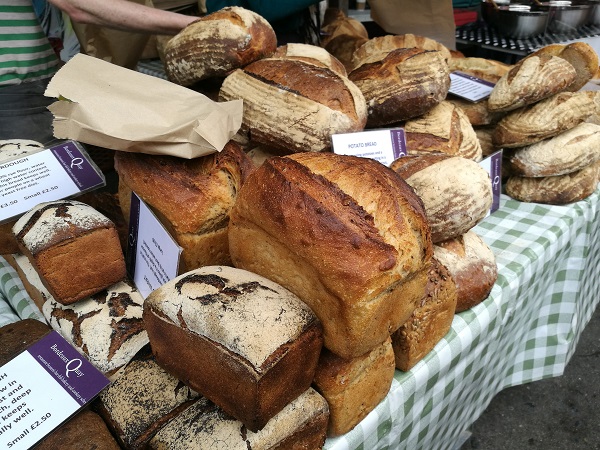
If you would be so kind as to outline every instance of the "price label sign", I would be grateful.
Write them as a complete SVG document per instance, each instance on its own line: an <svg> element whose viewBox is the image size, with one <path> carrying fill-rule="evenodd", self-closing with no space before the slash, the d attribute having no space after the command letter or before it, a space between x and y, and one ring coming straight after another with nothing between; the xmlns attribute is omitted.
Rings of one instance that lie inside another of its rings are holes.
<svg viewBox="0 0 600 450"><path fill-rule="evenodd" d="M40 203L64 199L73 195L106 185L105 177L93 162L82 147L76 141L67 141L60 144L20 158L0 163L0 224L21 215Z"/></svg>
<svg viewBox="0 0 600 450"><path fill-rule="evenodd" d="M457 71L455 71L450 74L451 84L449 89L449 93L470 101L475 102L479 101L488 97L493 89L495 84L473 76Z"/></svg>
<svg viewBox="0 0 600 450"><path fill-rule="evenodd" d="M109 380L55 331L52 331L26 350L0 368L0 448L5 449L23 450L30 448L92 400L106 387L110 384Z"/></svg>
<svg viewBox="0 0 600 450"><path fill-rule="evenodd" d="M406 155L406 147L404 129L400 128L397 129L388 129L372 130L352 133L332 134L332 145L334 153L339 154L363 157L374 159L387 166L400 157Z"/></svg>

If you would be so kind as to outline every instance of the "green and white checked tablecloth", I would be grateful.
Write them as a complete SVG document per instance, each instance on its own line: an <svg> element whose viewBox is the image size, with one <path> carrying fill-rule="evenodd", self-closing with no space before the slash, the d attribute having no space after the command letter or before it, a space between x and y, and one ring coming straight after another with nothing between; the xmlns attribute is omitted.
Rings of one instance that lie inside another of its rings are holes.
<svg viewBox="0 0 600 450"><path fill-rule="evenodd" d="M474 229L493 250L496 255L499 273L498 279L488 299L470 310L456 315L450 331L426 357L406 374L397 370L389 394L358 426L344 436L328 439L324 447L328 450L416 449L451 450L465 430L476 420L496 394L504 388L562 374L576 347L580 334L592 315L600 298L600 189L586 200L567 206L549 206L518 202L503 195L500 208ZM43 319L27 295L17 275L4 259L0 258L0 325L27 317Z"/></svg>

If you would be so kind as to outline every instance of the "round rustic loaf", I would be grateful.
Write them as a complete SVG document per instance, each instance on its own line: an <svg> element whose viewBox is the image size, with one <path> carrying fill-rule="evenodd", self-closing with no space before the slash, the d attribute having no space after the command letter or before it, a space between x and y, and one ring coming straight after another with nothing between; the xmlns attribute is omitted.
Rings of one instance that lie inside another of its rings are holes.
<svg viewBox="0 0 600 450"><path fill-rule="evenodd" d="M166 75L170 81L185 86L189 86L204 79L214 77L224 77L233 70L244 66L261 58L272 55L277 46L276 35L270 24L259 14L241 7L227 7L213 13L209 14L190 24L169 40L165 47L164 63Z"/></svg>
<svg viewBox="0 0 600 450"><path fill-rule="evenodd" d="M423 201L430 226L434 243L457 237L465 233L482 220L488 213L493 201L492 187L489 175L477 162L461 157L449 157L437 154L413 156L409 155L394 161L391 166L415 191Z"/></svg>
<svg viewBox="0 0 600 450"><path fill-rule="evenodd" d="M115 156L115 169L119 177L119 201L125 218L129 218L132 191L136 193L152 210L182 248L180 273L209 264L228 264L230 261L227 238L227 227L230 210L235 201L237 193L246 176L253 168L252 162L236 143L230 141L222 151L191 160L164 155L151 155L139 153L117 152Z"/></svg>
<svg viewBox="0 0 600 450"><path fill-rule="evenodd" d="M449 68L441 53L437 51L414 48L400 48L387 53L373 56L365 60L363 64L349 73L349 77L358 87L362 92L367 103L368 111L367 127L376 127L405 120L422 115L446 98L450 85Z"/></svg>
<svg viewBox="0 0 600 450"><path fill-rule="evenodd" d="M367 118L367 112L365 100L360 90L346 77L339 74L328 68L297 59L265 58L233 72L224 81L218 97L222 101L241 99L245 102L242 123L242 133L247 134L250 140L287 153L300 152L319 152L331 149L331 134L363 131Z"/></svg>
<svg viewBox="0 0 600 450"><path fill-rule="evenodd" d="M290 43L278 47L273 55L275 57L303 60L321 66L326 67L343 76L347 76L347 71L343 64L334 56L325 49L314 45L298 43Z"/></svg>
<svg viewBox="0 0 600 450"><path fill-rule="evenodd" d="M600 159L600 125L585 122L552 138L528 146L515 149L508 158L511 174L528 177L537 177L561 175L577 171Z"/></svg>
<svg viewBox="0 0 600 450"><path fill-rule="evenodd" d="M295 293L312 308L323 323L326 348L343 358L352 358L362 355L381 343L409 317L423 293L431 256L431 239L423 205L411 187L387 167L372 159L326 153L305 153L270 158L251 174L241 190L231 214L229 233L230 251L234 265L270 278Z"/></svg>
<svg viewBox="0 0 600 450"><path fill-rule="evenodd" d="M512 66L495 60L477 57L452 57L448 62L451 71L459 71L493 83L495 83L505 74L510 70Z"/></svg>
<svg viewBox="0 0 600 450"><path fill-rule="evenodd" d="M472 126L488 126L496 123L506 114L501 112L491 112L487 106L487 98L476 102L474 102L450 95L445 99L458 107L465 113Z"/></svg>
<svg viewBox="0 0 600 450"><path fill-rule="evenodd" d="M497 279L498 273L495 255L491 249L475 231L471 230L459 237L438 243L434 245L434 257L447 268L454 281L456 288L457 300L455 313L459 313L471 308L486 299Z"/></svg>

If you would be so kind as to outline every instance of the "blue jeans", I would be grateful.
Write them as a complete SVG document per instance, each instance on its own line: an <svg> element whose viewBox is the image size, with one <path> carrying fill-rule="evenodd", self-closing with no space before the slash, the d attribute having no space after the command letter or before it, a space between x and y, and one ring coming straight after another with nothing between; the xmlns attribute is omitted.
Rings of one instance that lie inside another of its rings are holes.
<svg viewBox="0 0 600 450"><path fill-rule="evenodd" d="M13 139L22 139L33 140L48 145L58 141L53 135L52 121L53 115L46 107L56 100L43 95L50 79L23 83L18 85L0 86L0 140Z"/></svg>

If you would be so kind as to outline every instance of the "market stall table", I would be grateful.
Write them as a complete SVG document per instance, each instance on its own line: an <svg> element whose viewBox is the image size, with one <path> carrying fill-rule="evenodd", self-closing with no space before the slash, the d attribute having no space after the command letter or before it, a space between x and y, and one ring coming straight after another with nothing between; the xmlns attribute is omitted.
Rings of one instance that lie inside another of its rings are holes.
<svg viewBox="0 0 600 450"><path fill-rule="evenodd" d="M358 426L344 436L327 439L325 449L432 449L448 450L460 443L462 433L477 419L497 393L508 387L561 375L574 352L581 333L591 317L600 298L597 294L600 289L600 188L587 199L567 206L552 206L519 202L502 195L500 208L474 229L494 251L497 260L499 276L488 299L472 309L456 315L450 331L426 357L407 373L397 371L388 395ZM40 317L14 271L4 259L0 258L0 305L0 325L17 318Z"/></svg>

